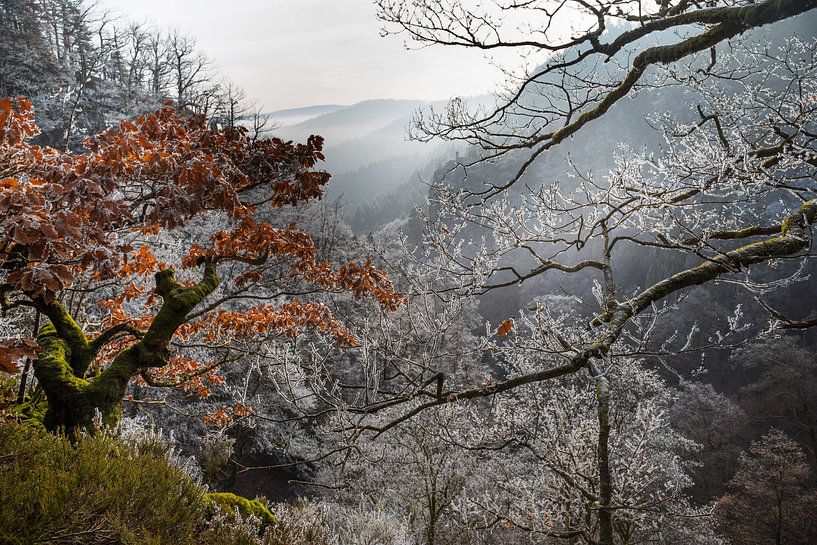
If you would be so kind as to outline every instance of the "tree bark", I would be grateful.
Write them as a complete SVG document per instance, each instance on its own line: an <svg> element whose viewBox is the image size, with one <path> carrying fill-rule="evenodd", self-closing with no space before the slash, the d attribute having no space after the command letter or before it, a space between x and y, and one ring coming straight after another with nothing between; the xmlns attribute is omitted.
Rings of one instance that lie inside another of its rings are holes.
<svg viewBox="0 0 817 545"><path fill-rule="evenodd" d="M17 403L19 405L24 404L26 393L28 382L28 375L31 367L32 361L30 358L26 358L23 370L21 374L20 384L18 392ZM39 330L41 313L37 311L32 333L35 337Z"/></svg>
<svg viewBox="0 0 817 545"><path fill-rule="evenodd" d="M144 336L132 346L119 353L108 367L92 378L86 376L98 352L113 336L103 333L97 340L89 341L81 328L59 302L46 303L41 300L36 301L37 308L51 321L38 332L37 339L42 350L34 363L34 372L47 397L48 403L44 424L49 431L63 430L72 435L79 429L91 427L98 412L105 426L116 425L120 416L120 404L132 376L147 369L165 366L169 342L176 330L185 322L188 315L203 299L217 288L220 282L214 264L207 263L201 282L187 288L177 282L172 269L164 270L156 274L156 293L163 297L163 303Z"/></svg>
<svg viewBox="0 0 817 545"><path fill-rule="evenodd" d="M609 457L609 437L611 428L609 418L610 385L607 379L600 371L594 363L588 367L595 380L598 419L599 427L597 445L597 467L599 483L599 494L601 505L598 512L599 524L599 545L614 545L614 536L613 515L611 509L613 488Z"/></svg>

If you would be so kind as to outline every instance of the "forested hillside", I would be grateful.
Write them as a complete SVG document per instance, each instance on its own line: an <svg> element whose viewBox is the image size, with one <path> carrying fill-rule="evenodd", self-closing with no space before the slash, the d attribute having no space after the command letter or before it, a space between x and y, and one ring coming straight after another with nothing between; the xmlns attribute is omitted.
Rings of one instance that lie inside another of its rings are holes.
<svg viewBox="0 0 817 545"><path fill-rule="evenodd" d="M69 0L45 1L11 0L2 4L0 51L2 66L0 94L11 97L26 96L37 106L37 121L41 131L36 140L40 144L60 148L77 149L82 146L82 140L121 121L158 108L164 100L173 99L176 105L207 117L211 123L233 125L241 118L252 118L253 110L241 91L218 73L203 51L198 50L195 38L180 32L127 21L113 15L92 2Z"/></svg>
<svg viewBox="0 0 817 545"><path fill-rule="evenodd" d="M0 194L0 544L95 544L440 545L493 544L640 545L808 545L817 542L817 326L813 240L817 209L817 6L813 0L694 3L689 2L389 0L373 1L383 34L400 36L412 46L519 52L519 63L488 55L507 77L496 97L433 102L384 100L269 111L218 70L184 31L130 21L89 0L0 0Z"/></svg>

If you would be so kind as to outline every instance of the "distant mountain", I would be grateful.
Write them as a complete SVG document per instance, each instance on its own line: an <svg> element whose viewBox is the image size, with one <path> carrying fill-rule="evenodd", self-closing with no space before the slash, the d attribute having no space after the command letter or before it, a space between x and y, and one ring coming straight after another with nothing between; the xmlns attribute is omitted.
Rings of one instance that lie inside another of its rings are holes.
<svg viewBox="0 0 817 545"><path fill-rule="evenodd" d="M325 138L327 147L336 146L348 140L361 137L400 121L409 122L413 112L424 103L420 101L404 100L369 100L349 106L338 107L310 117L298 123L281 126L274 132L276 136L297 141L303 141L312 134L320 134ZM314 108L329 108L325 106L318 106ZM311 108L306 108L301 110L311 110Z"/></svg>
<svg viewBox="0 0 817 545"><path fill-rule="evenodd" d="M318 116L330 113L348 107L343 105L319 105L313 106L289 109L275 111L264 113L276 127L284 127L298 124Z"/></svg>
<svg viewBox="0 0 817 545"><path fill-rule="evenodd" d="M322 166L334 176L327 188L327 196L331 198L342 196L348 216L354 215L363 204L377 199L411 180L417 180L419 171L427 169L439 144L425 144L408 140L407 128L415 111L424 105L420 100L369 100L349 106L319 106L274 112L272 116L279 124L272 134L283 139L304 142L312 133L324 136L326 163ZM285 124L285 120L299 118L303 119L294 124Z"/></svg>
<svg viewBox="0 0 817 545"><path fill-rule="evenodd" d="M410 113L394 120L384 126L378 126L367 132L342 140L327 140L327 161L338 165L365 164L389 157L416 153L420 153L429 146L424 143L409 140L407 128L411 121ZM372 125L380 125L373 120Z"/></svg>

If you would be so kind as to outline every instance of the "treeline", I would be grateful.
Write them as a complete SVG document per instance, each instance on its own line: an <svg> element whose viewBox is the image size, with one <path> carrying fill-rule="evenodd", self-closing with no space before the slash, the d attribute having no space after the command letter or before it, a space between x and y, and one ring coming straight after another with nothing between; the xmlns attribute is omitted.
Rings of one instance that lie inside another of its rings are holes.
<svg viewBox="0 0 817 545"><path fill-rule="evenodd" d="M266 122L255 105L248 102L242 89L220 76L213 62L199 50L195 39L175 29L164 29L120 19L103 10L92 0L0 0L0 96L27 96L37 110L37 121L42 131L38 143L61 148L77 149L84 137L109 127L121 120L155 109L164 101L171 100L180 108L204 115L214 124L231 127L244 119L257 136L264 131Z"/></svg>

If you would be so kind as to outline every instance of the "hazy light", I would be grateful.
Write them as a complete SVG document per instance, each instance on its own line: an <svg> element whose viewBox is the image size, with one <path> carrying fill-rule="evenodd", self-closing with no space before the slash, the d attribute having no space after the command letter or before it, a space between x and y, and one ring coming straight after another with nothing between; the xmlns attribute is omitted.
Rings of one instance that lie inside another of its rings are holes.
<svg viewBox="0 0 817 545"><path fill-rule="evenodd" d="M217 64L222 74L245 89L248 97L257 100L270 110L321 104L347 104L373 98L396 98L434 100L489 93L502 81L501 74L476 51L438 47L406 51L401 37L380 38L380 25L371 0L193 0L101 0L101 6L119 15L122 21L148 22L158 27L174 27L195 37L202 51Z"/></svg>

